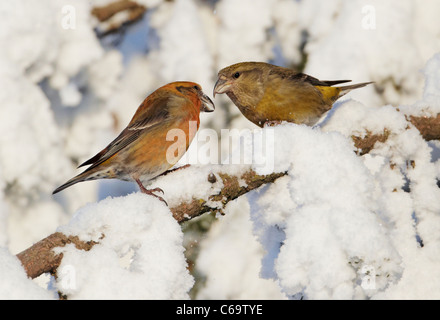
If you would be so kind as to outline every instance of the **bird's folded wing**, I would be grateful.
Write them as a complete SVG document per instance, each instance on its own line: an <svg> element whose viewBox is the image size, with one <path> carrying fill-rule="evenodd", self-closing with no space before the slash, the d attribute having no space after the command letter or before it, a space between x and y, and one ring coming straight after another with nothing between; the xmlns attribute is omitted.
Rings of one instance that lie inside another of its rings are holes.
<svg viewBox="0 0 440 320"><path fill-rule="evenodd" d="M105 148L93 157L81 164L79 167L88 165L92 165L89 169L97 166L102 163L133 142L137 140L142 133L152 127L165 121L169 118L169 102L170 98L165 96L154 99L150 99L147 105L145 100L138 109L127 127L121 132L119 136L115 139Z"/></svg>

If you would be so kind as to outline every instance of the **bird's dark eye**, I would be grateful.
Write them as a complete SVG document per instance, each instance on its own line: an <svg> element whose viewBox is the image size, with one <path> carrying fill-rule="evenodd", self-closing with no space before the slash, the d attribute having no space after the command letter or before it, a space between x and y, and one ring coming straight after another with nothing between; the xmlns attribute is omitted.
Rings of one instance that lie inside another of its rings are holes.
<svg viewBox="0 0 440 320"><path fill-rule="evenodd" d="M196 84L193 88L198 91L200 90L200 89Z"/></svg>
<svg viewBox="0 0 440 320"><path fill-rule="evenodd" d="M241 73L237 72L232 76L236 79L239 78L240 74Z"/></svg>

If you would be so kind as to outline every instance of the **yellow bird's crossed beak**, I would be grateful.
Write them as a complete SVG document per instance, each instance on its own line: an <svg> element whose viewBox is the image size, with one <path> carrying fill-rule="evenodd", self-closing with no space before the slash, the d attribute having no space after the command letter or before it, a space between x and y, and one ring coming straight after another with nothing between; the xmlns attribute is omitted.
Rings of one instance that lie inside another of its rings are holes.
<svg viewBox="0 0 440 320"><path fill-rule="evenodd" d="M228 81L226 77L220 75L216 83L215 84L213 92L213 96L215 99L215 95L224 93L227 91L228 91L232 84Z"/></svg>

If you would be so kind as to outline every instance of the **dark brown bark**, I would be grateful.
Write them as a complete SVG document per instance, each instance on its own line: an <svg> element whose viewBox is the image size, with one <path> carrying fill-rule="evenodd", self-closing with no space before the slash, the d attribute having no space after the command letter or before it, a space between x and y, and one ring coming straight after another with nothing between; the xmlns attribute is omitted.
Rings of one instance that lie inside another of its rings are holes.
<svg viewBox="0 0 440 320"><path fill-rule="evenodd" d="M363 155L369 153L374 147L377 141L378 142L385 142L388 138L390 133L389 130L385 129L384 130L382 134L372 134L372 132L368 131L364 137L353 136L351 137L354 142L355 146L357 149L357 154L359 155Z"/></svg>
<svg viewBox="0 0 440 320"><path fill-rule="evenodd" d="M42 274L48 272L53 272L60 264L63 256L62 253L57 254L52 250L57 247L62 247L72 242L76 248L88 251L96 242L91 241L87 242L82 241L76 236L67 236L59 232L56 232L34 244L34 245L18 254L16 255L21 262L29 278L35 278Z"/></svg>
<svg viewBox="0 0 440 320"><path fill-rule="evenodd" d="M440 140L440 113L435 117L429 117L425 116L419 117L412 116L407 117L408 121L412 123L419 131L423 137L427 141L436 140Z"/></svg>

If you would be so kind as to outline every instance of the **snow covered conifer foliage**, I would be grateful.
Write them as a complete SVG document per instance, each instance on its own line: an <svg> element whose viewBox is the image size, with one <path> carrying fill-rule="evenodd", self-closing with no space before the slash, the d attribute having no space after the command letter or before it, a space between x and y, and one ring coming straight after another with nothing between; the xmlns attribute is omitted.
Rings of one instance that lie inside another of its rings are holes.
<svg viewBox="0 0 440 320"><path fill-rule="evenodd" d="M0 299L214 299L440 299L440 91L440 2L436 0L370 0L132 0L5 0L0 2L0 255ZM201 115L200 131L177 167L190 164L151 181L151 188L161 187L167 204L140 192L134 184L115 180L99 180L81 183L52 196L53 189L78 173L76 167L102 149L124 129L143 99L163 84L180 80L197 81L216 104L215 112ZM323 80L351 79L355 83L373 81L372 85L356 90L339 99L315 127L286 123L260 128L248 121L226 95L211 96L219 69L241 61L262 61L298 70Z"/></svg>

